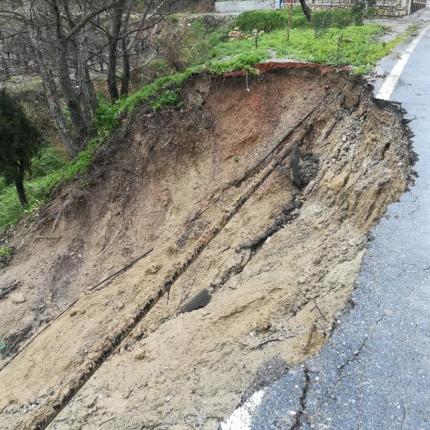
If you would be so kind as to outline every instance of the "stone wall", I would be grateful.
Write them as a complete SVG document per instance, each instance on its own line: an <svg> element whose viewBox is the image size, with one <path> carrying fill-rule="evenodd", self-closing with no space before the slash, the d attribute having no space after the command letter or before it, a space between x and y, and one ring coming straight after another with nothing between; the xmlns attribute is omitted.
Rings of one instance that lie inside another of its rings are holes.
<svg viewBox="0 0 430 430"><path fill-rule="evenodd" d="M279 7L279 0L238 0L234 1L217 1L215 4L215 8L216 12L225 13L238 13L248 11L264 9L273 9ZM410 10L410 0L376 0L375 6L378 15L385 16L404 16L408 14ZM308 5L313 9L317 9L335 7L350 7L355 3L354 0L308 0ZM298 0L294 0L294 4L299 4ZM286 5L287 0L284 1Z"/></svg>
<svg viewBox="0 0 430 430"><path fill-rule="evenodd" d="M409 12L409 0L376 0L376 9L377 15L386 16L406 16Z"/></svg>
<svg viewBox="0 0 430 430"><path fill-rule="evenodd" d="M274 9L275 5L275 0L238 0L236 1L217 1L215 4L215 11L221 13L238 13L248 11L264 9Z"/></svg>

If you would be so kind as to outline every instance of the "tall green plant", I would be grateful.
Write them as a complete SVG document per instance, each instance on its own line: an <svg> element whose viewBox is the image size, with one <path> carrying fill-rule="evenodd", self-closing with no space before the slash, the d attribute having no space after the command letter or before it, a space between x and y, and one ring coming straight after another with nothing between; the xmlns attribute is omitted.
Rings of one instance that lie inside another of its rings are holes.
<svg viewBox="0 0 430 430"><path fill-rule="evenodd" d="M4 176L6 183L14 183L18 194L19 200L22 206L26 206L28 202L24 186L24 180L26 172L30 170L31 164L31 158L37 153L40 148L42 139L38 131L28 119L25 114L20 105L3 90L0 93L0 173Z"/></svg>

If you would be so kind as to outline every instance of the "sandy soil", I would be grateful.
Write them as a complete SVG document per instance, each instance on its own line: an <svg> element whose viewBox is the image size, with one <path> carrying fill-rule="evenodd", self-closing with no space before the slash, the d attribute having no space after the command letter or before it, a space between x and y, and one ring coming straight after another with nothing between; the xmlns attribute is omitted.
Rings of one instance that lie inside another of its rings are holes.
<svg viewBox="0 0 430 430"><path fill-rule="evenodd" d="M347 72L307 65L271 71L250 80L248 92L244 77L198 77L189 82L183 93L184 108L150 114L143 108L130 118L112 142L98 155L96 164L87 179L64 188L34 224L17 232L13 240L19 252L1 276L3 286L18 281L20 286L0 302L0 323L4 337L16 342L9 355L24 349L0 370L0 422L4 428L216 429L222 419L263 383L255 379L258 369L275 357L290 367L320 349L349 300L372 225L382 216L388 204L398 198L407 187L412 159L400 109L373 101L368 86ZM152 248L151 253L108 282L93 290L96 283ZM34 336L27 346L19 341Z"/></svg>

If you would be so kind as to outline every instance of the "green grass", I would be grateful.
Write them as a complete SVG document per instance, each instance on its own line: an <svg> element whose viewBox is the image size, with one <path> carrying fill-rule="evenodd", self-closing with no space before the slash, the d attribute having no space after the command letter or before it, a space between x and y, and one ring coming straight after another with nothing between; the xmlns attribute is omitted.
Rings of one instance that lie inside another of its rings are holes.
<svg viewBox="0 0 430 430"><path fill-rule="evenodd" d="M15 224L24 215L32 212L42 205L51 194L54 188L59 184L64 183L73 179L90 167L95 149L97 145L97 139L93 139L74 161L65 164L60 168L54 168L46 175L28 179L24 182L29 202L28 208L22 208L18 201L14 185L5 186L0 193L0 230L3 231L7 228Z"/></svg>
<svg viewBox="0 0 430 430"><path fill-rule="evenodd" d="M364 73L370 70L378 60L388 54L403 38L399 37L388 43L379 42L378 37L384 35L384 27L374 24L359 26L350 26L343 29L331 28L324 32L320 37L316 37L313 29L293 29L290 34L289 42L286 38L286 32L282 30L275 31L264 34L260 37L257 48L255 44L255 40L251 38L218 44L215 48L215 57L229 57L231 62L234 58L241 59L244 52L261 60L275 56L280 58L284 57L299 60L336 65L351 65L356 73Z"/></svg>
<svg viewBox="0 0 430 430"><path fill-rule="evenodd" d="M158 79L132 94L127 98L120 101L115 107L115 116L132 112L136 107L144 102L149 101L152 108L156 109L160 109L166 106L171 106L178 102L177 91L181 86L191 75L199 73L202 69L202 67L190 67L184 71L172 74Z"/></svg>
<svg viewBox="0 0 430 430"><path fill-rule="evenodd" d="M194 62L183 71L162 77L147 85L116 104L112 104L101 98L94 131L86 147L73 161L65 162L53 149L48 147L33 161L34 171L25 182L29 203L28 207L24 209L20 206L14 186L7 186L0 178L0 232L14 225L22 216L33 212L49 199L55 187L78 177L90 169L95 151L102 145L120 123L119 118L131 113L136 107L145 102L149 109L157 110L180 104L180 90L184 82L193 75L203 72L219 74L229 71L243 69L253 72L255 64L274 56L335 65L352 65L355 73L364 73L370 70L377 61L386 55L399 43L415 30L411 29L405 34L388 43L378 41L379 37L384 34L384 29L381 25L370 24L341 28L330 28L317 35L312 28L293 28L287 42L285 29L265 33L259 38L258 47L255 46L255 39L251 36L243 40L225 41L221 31L217 30L215 35L209 35L210 40L201 57L195 55ZM203 38L200 27L196 26L199 36Z"/></svg>

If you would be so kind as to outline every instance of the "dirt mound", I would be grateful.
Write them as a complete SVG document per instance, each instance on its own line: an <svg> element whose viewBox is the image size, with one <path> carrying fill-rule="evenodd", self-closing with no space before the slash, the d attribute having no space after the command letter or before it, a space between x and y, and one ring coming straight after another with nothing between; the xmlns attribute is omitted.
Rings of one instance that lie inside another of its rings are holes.
<svg viewBox="0 0 430 430"><path fill-rule="evenodd" d="M330 334L351 293L371 227L383 214L387 205L398 198L407 187L411 162L408 139L398 107L374 102L369 88L359 79L344 72L308 65L297 68L274 69L255 78L202 76L189 81L183 92L184 108L150 114L143 108L134 114L115 139L98 155L96 165L84 184L73 184L62 190L37 223L14 237L17 253L10 267L2 271L2 285L20 285L0 301L0 325L8 339L21 335L20 340L33 335L31 342L0 371L0 419L4 428L116 428L214 429L238 404L260 367L275 357L291 366L318 350ZM18 341L8 355L18 351Z"/></svg>

